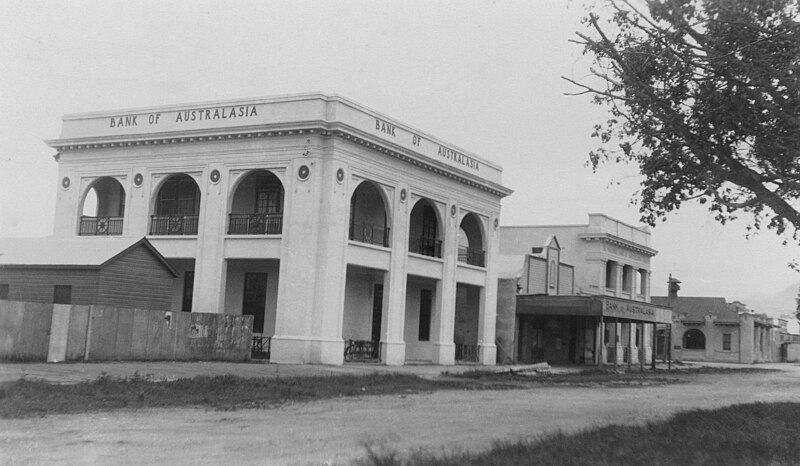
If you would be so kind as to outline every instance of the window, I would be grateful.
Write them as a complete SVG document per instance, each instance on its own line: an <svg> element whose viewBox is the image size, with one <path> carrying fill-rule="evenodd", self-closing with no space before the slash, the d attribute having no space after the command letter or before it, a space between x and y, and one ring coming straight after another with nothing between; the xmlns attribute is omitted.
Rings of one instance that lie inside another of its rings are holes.
<svg viewBox="0 0 800 466"><path fill-rule="evenodd" d="M606 288L611 289L616 289L617 283L617 263L614 261L606 261L606 271L605 284Z"/></svg>
<svg viewBox="0 0 800 466"><path fill-rule="evenodd" d="M691 350L705 350L705 337L702 331L695 329L690 329L685 332L683 338L683 345L684 349Z"/></svg>
<svg viewBox="0 0 800 466"><path fill-rule="evenodd" d="M553 260L550 261L549 280L549 284L550 288L555 288L556 286L556 262Z"/></svg>
<svg viewBox="0 0 800 466"><path fill-rule="evenodd" d="M7 284L0 284L0 300L8 300L9 292L9 285Z"/></svg>
<svg viewBox="0 0 800 466"><path fill-rule="evenodd" d="M182 306L181 310L184 312L191 312L193 300L193 293L194 271L186 271L184 275L183 293Z"/></svg>
<svg viewBox="0 0 800 466"><path fill-rule="evenodd" d="M429 341L430 339L431 316L432 304L432 291L423 289L420 293L420 309L419 320L418 341Z"/></svg>
<svg viewBox="0 0 800 466"><path fill-rule="evenodd" d="M731 338L732 334L730 333L723 333L722 346L723 351L730 351L731 349Z"/></svg>
<svg viewBox="0 0 800 466"><path fill-rule="evenodd" d="M71 304L72 285L55 285L54 287L53 304Z"/></svg>
<svg viewBox="0 0 800 466"><path fill-rule="evenodd" d="M272 175L258 175L256 179L256 198L255 213L277 214L282 212L282 187Z"/></svg>
<svg viewBox="0 0 800 466"><path fill-rule="evenodd" d="M195 181L187 175L176 175L167 180L159 191L157 198L157 215L197 215L199 211L199 190Z"/></svg>

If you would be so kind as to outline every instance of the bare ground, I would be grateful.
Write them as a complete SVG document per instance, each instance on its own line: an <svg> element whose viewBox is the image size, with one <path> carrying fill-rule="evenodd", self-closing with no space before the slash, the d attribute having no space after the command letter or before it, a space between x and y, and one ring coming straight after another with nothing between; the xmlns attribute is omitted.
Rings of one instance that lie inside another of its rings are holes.
<svg viewBox="0 0 800 466"><path fill-rule="evenodd" d="M567 431L613 423L630 424L665 418L677 411L759 401L800 401L800 365L779 364L757 366L780 368L777 372L703 375L691 378L691 382L671 385L623 388L551 387L503 391L444 391L426 394L338 399L291 405L274 409L220 412L197 409L167 409L50 416L36 419L0 420L0 463L14 464L345 464L365 453L364 444L381 445L403 451L418 448L476 450L490 447L492 440L526 438L561 429Z"/></svg>

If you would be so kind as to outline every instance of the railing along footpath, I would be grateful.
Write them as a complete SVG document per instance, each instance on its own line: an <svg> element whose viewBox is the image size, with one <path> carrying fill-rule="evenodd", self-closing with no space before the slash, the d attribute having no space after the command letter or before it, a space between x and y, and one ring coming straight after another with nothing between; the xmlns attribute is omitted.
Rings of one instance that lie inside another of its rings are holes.
<svg viewBox="0 0 800 466"><path fill-rule="evenodd" d="M455 360L462 362L478 362L479 358L479 353L477 345L471 345L455 343Z"/></svg>
<svg viewBox="0 0 800 466"><path fill-rule="evenodd" d="M345 361L376 361L380 360L380 341L364 340L359 340L347 339L345 342L345 346L344 357Z"/></svg>
<svg viewBox="0 0 800 466"><path fill-rule="evenodd" d="M271 351L271 337L267 337L259 335L253 335L252 339L251 348L251 359L264 359L269 360Z"/></svg>

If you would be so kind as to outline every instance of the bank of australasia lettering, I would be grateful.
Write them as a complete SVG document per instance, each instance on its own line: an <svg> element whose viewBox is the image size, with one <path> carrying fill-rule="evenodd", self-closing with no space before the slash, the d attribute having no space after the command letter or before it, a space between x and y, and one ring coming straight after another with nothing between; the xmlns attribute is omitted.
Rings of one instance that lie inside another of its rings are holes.
<svg viewBox="0 0 800 466"><path fill-rule="evenodd" d="M474 170L479 170L479 165L478 161L466 155L441 145L439 145L437 155L443 158L454 162ZM375 119L375 130L386 135L397 138L397 126L379 119ZM411 136L411 145L417 147L421 145L422 137L412 133Z"/></svg>
<svg viewBox="0 0 800 466"><path fill-rule="evenodd" d="M175 113L174 123L182 123L192 121L199 121L229 119L254 117L258 115L256 106L238 106L234 107L223 107L204 109L181 111ZM113 128L118 127L131 127L136 126L153 125L159 124L162 118L162 113L155 113L144 115L131 115L115 117L111 117L109 127Z"/></svg>

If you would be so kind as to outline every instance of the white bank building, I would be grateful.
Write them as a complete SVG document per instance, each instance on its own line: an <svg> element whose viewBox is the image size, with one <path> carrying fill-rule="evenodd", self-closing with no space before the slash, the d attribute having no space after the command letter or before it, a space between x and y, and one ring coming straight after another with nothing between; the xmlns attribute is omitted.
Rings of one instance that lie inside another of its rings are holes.
<svg viewBox="0 0 800 466"><path fill-rule="evenodd" d="M97 237L116 236L148 239L180 275L173 283L172 311L254 315L253 333L261 336L273 362L342 364L346 360L368 359L395 365L411 361L451 364L458 360L495 364L498 231L501 198L512 192L501 184L502 168L473 154L337 95L310 94L66 115L60 137L46 142L56 150L60 173L54 236L80 238L87 249Z"/></svg>

